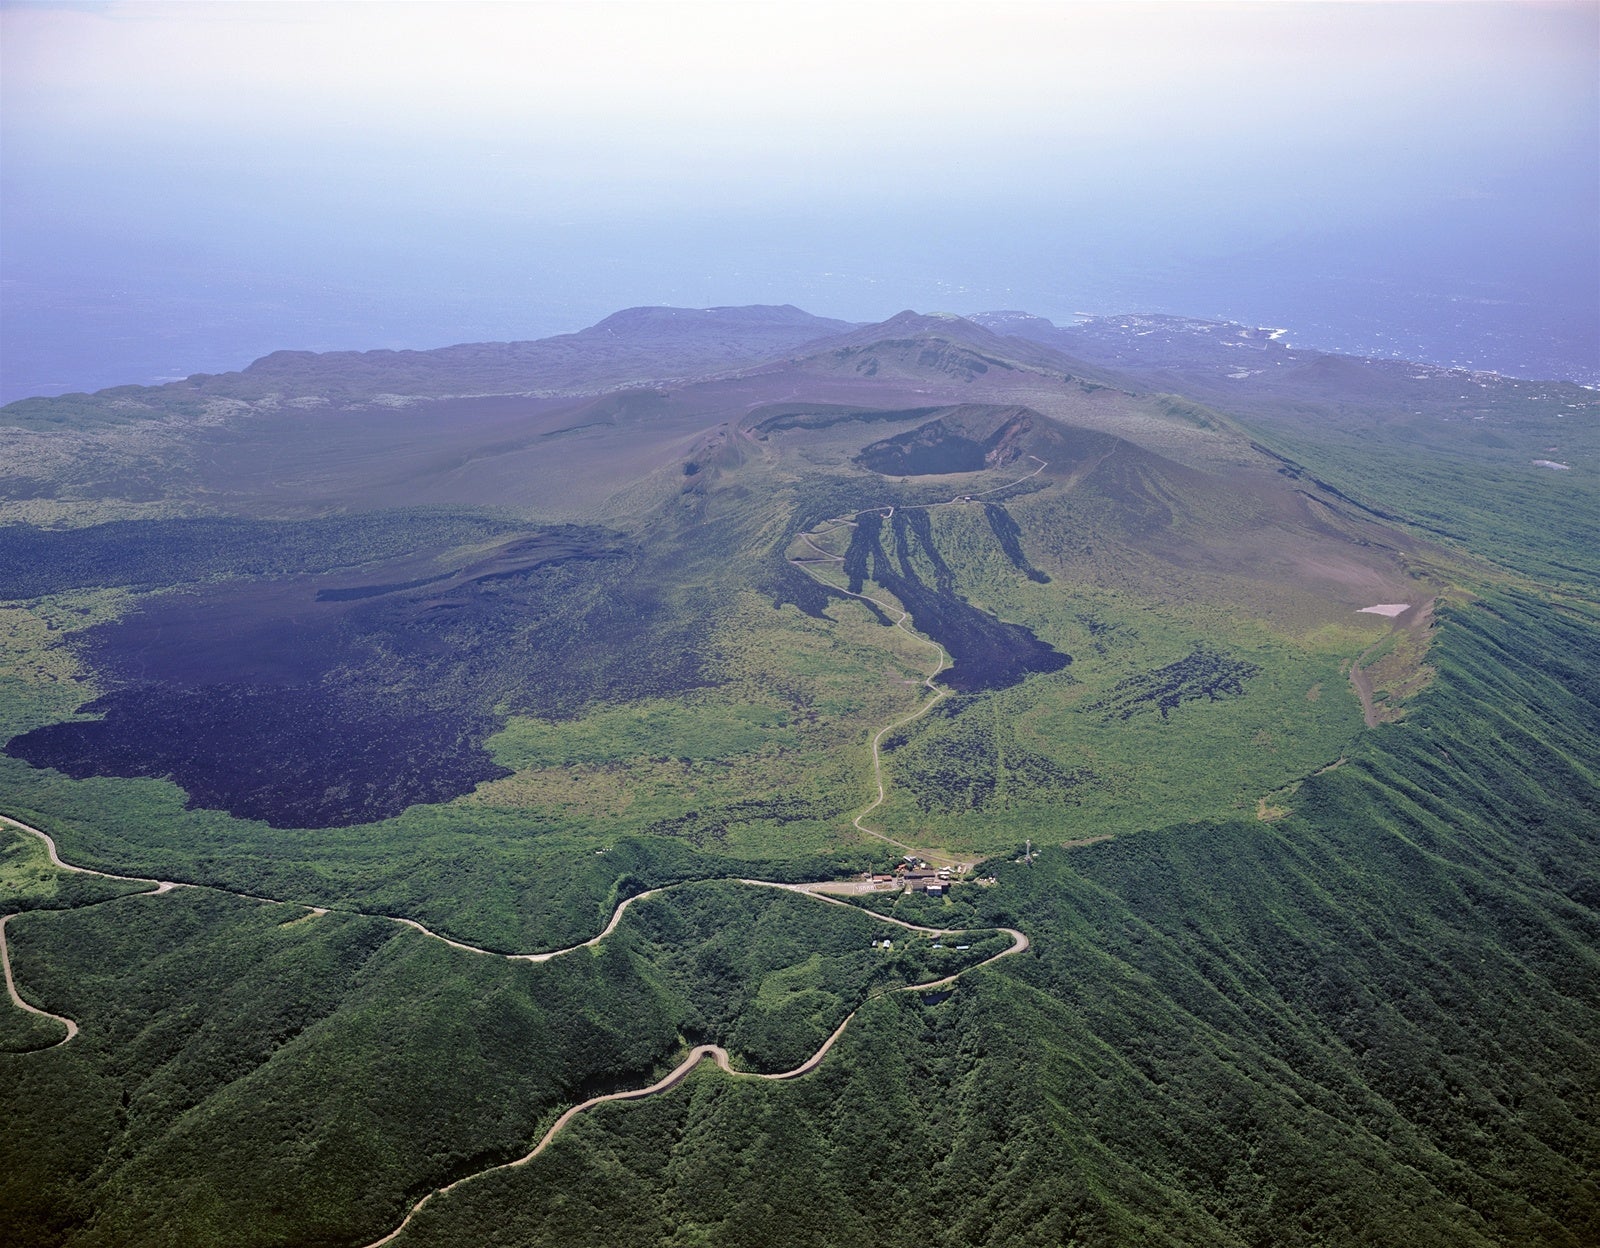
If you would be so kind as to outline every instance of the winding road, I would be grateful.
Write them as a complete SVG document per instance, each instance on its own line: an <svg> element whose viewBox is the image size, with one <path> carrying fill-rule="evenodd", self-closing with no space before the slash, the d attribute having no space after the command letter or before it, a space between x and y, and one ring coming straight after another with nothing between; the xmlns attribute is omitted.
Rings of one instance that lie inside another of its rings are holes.
<svg viewBox="0 0 1600 1248"><path fill-rule="evenodd" d="M22 998L16 989L5 934L5 927L14 914L8 914L0 918L0 962L3 966L6 989L11 1002L21 1009L32 1014L51 1019L64 1025L66 1032L65 1036L54 1044L44 1048L52 1048L68 1042L78 1034L78 1024L68 1017L55 1014L32 1005ZM44 1050L29 1050L35 1052Z"/></svg>
<svg viewBox="0 0 1600 1248"><path fill-rule="evenodd" d="M721 1070L733 1077L777 1081L799 1078L818 1067L859 1011L860 1007L845 1016L833 1032L812 1056L792 1070L767 1074L736 1070L725 1047L710 1044L695 1046L675 1068L649 1087L594 1096L569 1108L560 1115L529 1152L519 1158L475 1172L421 1197L394 1230L366 1247L375 1248L395 1240L430 1201L488 1173L525 1166L539 1155L569 1122L585 1111L604 1102L637 1099L667 1091L678 1084L704 1059L710 1056ZM979 963L934 981L897 987L882 993L925 992L947 987L972 970L1028 949L1029 939L1017 929L965 929L930 928L875 913L814 890L814 886L740 878L740 884L797 893L825 904L844 906L883 924L942 938L968 932L999 930L1011 937L1011 945ZM586 941L552 952L504 955L441 936L413 920L397 916L367 915L408 927L459 950L514 961L543 962L597 945L616 929L625 911L638 901L693 882L685 882L643 892L619 902L603 931ZM211 888L145 877L124 876L72 864L62 859L50 834L10 816L0 815L0 823L41 839L52 864L60 869L118 881L150 884L150 889L87 905L100 905L129 896L156 896L179 888ZM32 1006L17 992L5 936L8 914L0 922L0 957L9 998L22 1010L63 1023L67 1033L57 1044L28 1052L43 1052L70 1042L80 1031L75 1020ZM228 889L210 889L264 904L297 905L315 915L330 913L332 908L269 899Z"/></svg>
<svg viewBox="0 0 1600 1248"><path fill-rule="evenodd" d="M181 886L176 882L144 877L121 876L71 864L61 860L54 839L41 830L8 816L0 815L0 823L38 837L45 845L50 863L60 869L117 881L147 884L151 887L140 892L125 894L72 908L83 909L132 896L151 896L163 894ZM17 990L5 930L14 913L0 917L0 965L3 969L7 994L13 1004L24 1011L59 1022L66 1028L64 1037L53 1045L27 1052L39 1052L65 1044L78 1035L79 1025L70 1018L41 1009L27 1002Z"/></svg>
<svg viewBox="0 0 1600 1248"><path fill-rule="evenodd" d="M662 1093L676 1086L703 1060L710 1057L723 1072L735 1078L780 1081L802 1077L820 1065L862 1007L848 1013L814 1054L792 1070L767 1074L735 1070L725 1047L710 1044L694 1046L677 1066L649 1087L594 1096L563 1111L525 1156L466 1175L421 1197L392 1231L365 1247L378 1248L395 1240L430 1202L484 1175L526 1165L539 1155L574 1118L592 1107L610 1101L632 1100ZM649 890L618 902L608 924L592 939L561 949L540 953L506 954L450 939L409 918L277 900L216 887L110 873L69 863L61 858L53 838L43 830L1 813L0 823L42 840L51 863L59 869L118 881L150 885L148 889L74 907L81 909L133 896L156 896L181 888L204 888L264 904L300 906L314 916L335 912L388 920L464 952L538 964L598 945L614 931L632 904L684 884ZM833 584L813 571L813 563L842 564L844 558L825 550L807 533L800 538L817 556L810 559L794 558L790 561L831 590L869 602L886 612L899 612L894 626L937 652L937 665L922 683L931 695L916 711L878 730L870 743L877 797L852 820L858 831L912 852L916 848L862 822L886 800L880 744L889 733L923 716L951 692L933 682L952 662L942 645L910 629L910 613L897 606ZM924 927L857 907L807 885L743 879L738 883L799 893L825 904L842 905L882 923L941 938L981 930L1000 930L1012 938L1009 947L974 965L934 981L897 987L882 993L925 992L947 987L969 972L1030 948L1027 936L1017 929L945 929ZM10 1001L24 1011L62 1023L66 1033L58 1043L28 1053L43 1052L71 1042L79 1033L78 1024L70 1018L41 1009L24 1000L16 986L5 930L12 914L0 918L0 960ZM921 508L960 505L1014 486L1043 472L1048 463L1030 455L1040 466L1019 479L983 492L961 495L944 503L920 504ZM832 528L855 525L849 516L823 522ZM892 518L896 507L865 508Z"/></svg>
<svg viewBox="0 0 1600 1248"><path fill-rule="evenodd" d="M477 1171L427 1194L413 1205L400 1224L386 1235L364 1247L375 1248L393 1242L431 1201L485 1175L526 1166L545 1150L562 1129L583 1112L605 1102L639 1099L667 1091L677 1085L704 1059L710 1057L723 1072L736 1078L781 1081L798 1078L817 1068L862 1007L858 1007L846 1015L813 1055L792 1070L775 1073L746 1072L733 1068L727 1049L714 1044L696 1045L676 1067L650 1087L598 1095L573 1106L560 1115L529 1152L519 1158ZM891 993L924 992L940 989L956 982L962 975L1010 955L1023 952L1030 946L1026 935L1015 929L933 929L874 914L856 907L848 907L880 921L927 934L945 936L969 930L1001 930L1012 938L1012 945L985 960L938 980L890 989ZM740 880L744 884L795 891L820 901L848 906L847 902L810 891L803 885L774 884L766 881ZM628 903L622 903L613 918L609 932Z"/></svg>
<svg viewBox="0 0 1600 1248"><path fill-rule="evenodd" d="M881 744L887 735L923 717L953 691L935 685L936 678L953 663L941 644L914 631L910 626L911 613L897 605L839 586L819 575L813 566L817 564L843 564L845 556L834 554L815 543L811 532L800 534L800 540L817 554L817 558L791 558L790 562L829 590L871 603L885 613L899 613L894 626L921 644L933 647L938 655L937 665L922 683L931 695L920 707L910 714L881 728L871 740L872 765L877 794L873 801L854 818L853 825L858 831L915 854L920 852L916 848L879 830L867 827L862 821L887 800L883 775ZM903 506L900 510L930 510L935 507L958 506L1011 488L1037 476L1049 466L1048 462L1029 454L1039 467L1021 477L988 490L960 495L944 502ZM817 535L823 537L841 527L857 527L849 515L818 522L829 527ZM887 520L895 514L894 504L858 509L852 516L877 511ZM921 850L921 855L953 864L953 860Z"/></svg>

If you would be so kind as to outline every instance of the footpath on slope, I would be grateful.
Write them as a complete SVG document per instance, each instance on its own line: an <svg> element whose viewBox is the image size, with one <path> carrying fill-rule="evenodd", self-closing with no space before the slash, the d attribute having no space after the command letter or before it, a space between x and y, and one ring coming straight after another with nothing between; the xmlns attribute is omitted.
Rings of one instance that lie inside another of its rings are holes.
<svg viewBox="0 0 1600 1248"><path fill-rule="evenodd" d="M930 696L916 711L881 728L870 741L876 798L853 819L853 826L864 834L886 842L910 853L965 871L972 866L932 851L920 850L862 822L886 800L881 748L882 741L891 733L927 715L952 690L936 685L936 678L953 663L942 645L910 628L911 614L901 606L835 584L817 573L815 564L842 565L845 557L826 550L815 542L810 531L799 538L816 554L816 558L791 558L789 562L830 591L863 600L888 613L898 613L894 626L919 643L933 647L938 655L935 669L922 681ZM943 502L902 506L899 510L931 510L937 507L959 506L1011 488L1039 475L1050 465L1032 454L1028 456L1040 466L1024 476L984 491L962 494ZM893 518L895 505L861 508L849 516L833 517L818 524L830 526L819 535L823 537L841 527L857 527L853 516L877 512L885 519Z"/></svg>
<svg viewBox="0 0 1600 1248"><path fill-rule="evenodd" d="M1394 703L1416 690L1415 677L1402 683L1394 700L1380 707L1376 699L1372 673L1369 667L1380 650L1391 645L1399 634L1408 634L1425 648L1427 635L1432 626L1436 598L1431 597L1415 605L1408 605L1390 616L1394 621L1392 629L1350 661L1348 673L1349 681L1361 704L1365 726L1370 729L1399 718L1403 712ZM1391 614L1387 610L1378 614Z"/></svg>

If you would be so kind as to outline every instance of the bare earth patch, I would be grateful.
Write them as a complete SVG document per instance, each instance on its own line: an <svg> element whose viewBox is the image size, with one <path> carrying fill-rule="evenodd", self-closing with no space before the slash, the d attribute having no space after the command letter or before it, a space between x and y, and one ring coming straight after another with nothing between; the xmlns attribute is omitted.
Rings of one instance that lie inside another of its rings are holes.
<svg viewBox="0 0 1600 1248"><path fill-rule="evenodd" d="M1399 719L1404 715L1403 702L1427 686L1435 672L1424 661L1431 635L1435 601L1431 599L1413 609L1406 605L1393 614L1405 616L1390 633L1365 651L1350 664L1348 675L1362 705L1365 724L1369 728Z"/></svg>

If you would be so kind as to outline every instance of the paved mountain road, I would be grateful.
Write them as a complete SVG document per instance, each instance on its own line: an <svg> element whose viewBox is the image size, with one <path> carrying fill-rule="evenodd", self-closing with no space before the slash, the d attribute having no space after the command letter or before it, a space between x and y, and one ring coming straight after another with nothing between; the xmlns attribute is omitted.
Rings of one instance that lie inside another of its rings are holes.
<svg viewBox="0 0 1600 1248"><path fill-rule="evenodd" d="M468 1175L422 1197L393 1231L364 1248L379 1248L397 1239L420 1212L434 1200L486 1174L523 1167L535 1159L575 1117L594 1106L608 1102L639 1099L670 1090L684 1080L703 1059L710 1057L723 1072L736 1078L781 1081L797 1078L817 1069L859 1011L859 1007L848 1014L812 1056L792 1070L775 1073L745 1072L732 1067L729 1053L722 1046L709 1044L693 1047L681 1063L650 1087L596 1096L571 1107L559 1116L530 1151L521 1157ZM995 929L1005 931L1014 942L1008 948L964 970L938 980L889 990L896 993L933 991L954 984L963 974L1029 948L1028 937L1014 929ZM932 929L857 910L887 923L929 934L952 935L967 929ZM808 891L802 885L774 885L766 881L740 880L754 886L782 888L836 904L849 904Z"/></svg>
<svg viewBox="0 0 1600 1248"><path fill-rule="evenodd" d="M308 918L333 912L365 915L400 924L464 952L516 961L543 962L598 945L617 928L626 910L636 902L685 885L669 885L637 894L618 903L604 930L588 940L559 950L526 954L504 954L449 939L408 918L343 911L296 902L284 902L220 888L115 874L73 864L62 859L50 834L13 817L0 815L0 823L39 838L45 845L51 862L60 869L110 879L151 885L150 889L88 904L101 905L131 897L157 896L179 888L206 888L263 904L294 905L306 910ZM670 1090L707 1056L733 1077L781 1081L801 1077L818 1067L861 1008L850 1012L815 1053L794 1070L767 1074L735 1070L726 1049L717 1045L698 1045L671 1071L650 1087L596 1096L567 1109L525 1156L466 1176L421 1198L392 1232L367 1247L376 1248L395 1239L422 1208L432 1200L484 1174L525 1165L541 1153L572 1119L591 1107L609 1101L637 1099ZM1027 936L1016 929L952 929L930 928L868 911L805 884L739 879L740 884L797 893L825 904L844 906L875 921L930 936L947 937L967 931L1001 930L1011 937L1011 946L972 966L931 982L900 986L887 992L925 992L947 987L971 971L1030 948ZM5 935L9 915L0 918L0 958L10 1001L23 1010L62 1023L67 1032L60 1042L34 1053L68 1043L80 1032L76 1021L29 1004L17 991Z"/></svg>
<svg viewBox="0 0 1600 1248"><path fill-rule="evenodd" d="M792 1070L768 1074L735 1070L726 1049L717 1045L696 1045L675 1068L650 1087L595 1096L564 1111L525 1156L467 1175L420 1198L394 1230L366 1247L377 1248L396 1239L428 1203L487 1173L528 1165L578 1114L605 1102L638 1099L671 1090L708 1056L731 1077L780 1081L801 1077L819 1066L861 1008L851 1011L811 1057ZM541 953L504 954L444 937L414 919L270 899L227 889L104 872L63 861L50 834L12 817L0 814L0 823L41 838L52 864L62 870L152 886L147 890L123 896L156 896L181 887L202 887L264 904L295 905L307 910L307 919L332 912L364 915L400 924L464 952L514 961L543 962L598 945L615 930L629 905L682 884L649 890L618 902L607 925L593 938L570 947ZM822 580L808 564L844 561L817 545L808 534L801 537L821 559L791 561L829 588L900 614L895 626L938 653L937 665L923 683L931 695L919 709L879 730L872 739L872 760L878 797L852 821L860 832L915 853L915 847L864 825L863 820L886 800L880 744L887 734L927 714L950 691L936 686L934 680L951 662L943 646L909 629L910 613ZM63 1023L67 1034L51 1048L70 1042L80 1031L75 1021L28 1004L17 991L5 935L9 914L0 920L0 959L10 1000L22 1010ZM925 992L949 986L971 971L1029 948L1029 939L1019 930L1001 929L1012 938L1011 946L973 966L931 982L897 987L887 992ZM983 929L935 929L850 906L873 920L939 938ZM738 883L799 893L823 903L849 906L848 902L799 884L743 879ZM961 505L1039 475L1049 464L1032 456L1040 465L1033 473L980 494L966 494L928 507ZM833 526L854 526L849 517L826 522ZM875 509L892 518L894 506ZM121 897L88 904L104 905Z"/></svg>

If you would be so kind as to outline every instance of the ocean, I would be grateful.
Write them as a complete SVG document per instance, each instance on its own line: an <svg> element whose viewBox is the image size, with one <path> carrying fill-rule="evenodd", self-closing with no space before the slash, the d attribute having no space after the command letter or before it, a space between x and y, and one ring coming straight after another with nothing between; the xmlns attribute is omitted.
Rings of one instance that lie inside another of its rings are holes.
<svg viewBox="0 0 1600 1248"><path fill-rule="evenodd" d="M322 282L234 275L167 274L156 280L129 272L109 281L88 271L8 276L0 286L0 402L236 370L274 350L424 349L464 342L530 339L576 331L623 307L651 303L691 306L744 303L793 303L813 313L859 321L882 319L904 308L964 313L1017 308L1067 324L1076 314L1163 313L1282 327L1291 346L1600 385L1600 309L1574 289L1537 290L1509 283L1409 281L1403 276L1219 266L1124 270L1098 275L1004 274L1011 280L950 282L909 271L877 271L859 262L827 271L777 271L695 282L645 269L622 280L608 270L591 283L575 281L530 290L527 281L418 284L415 280Z"/></svg>

